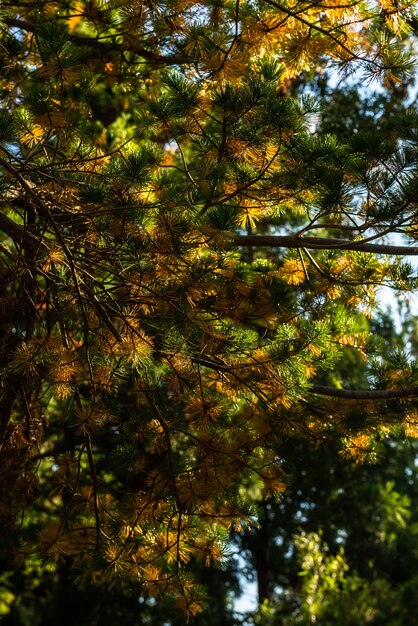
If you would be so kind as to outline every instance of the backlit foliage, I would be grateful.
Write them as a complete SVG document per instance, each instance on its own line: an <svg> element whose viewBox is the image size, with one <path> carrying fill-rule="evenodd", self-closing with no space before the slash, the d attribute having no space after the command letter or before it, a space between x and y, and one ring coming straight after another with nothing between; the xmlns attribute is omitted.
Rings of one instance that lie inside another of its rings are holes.
<svg viewBox="0 0 418 626"><path fill-rule="evenodd" d="M200 559L207 566L222 559L224 542L232 525L248 526L257 520L257 504L271 494L278 499L287 486L276 444L289 434L317 440L341 435L344 453L360 461L372 456L375 440L398 428L404 416L406 434L416 433L415 410L406 399L388 400L340 398L317 386L352 349L366 362L374 341L364 329L363 316L372 314L379 284L411 291L416 282L409 264L377 254L386 234L395 232L411 243L417 235L418 116L412 110L402 119L394 142L359 136L346 146L313 131L317 105L310 97L291 98L287 91L302 72L320 72L330 65L393 86L410 75L414 3L369 2L181 1L95 0L76 2L38 0L5 4L0 15L2 65L0 127L1 205L1 418L2 502L0 514L12 558L28 558L29 565L70 563L79 581L131 586L155 596L168 591L187 620L202 610L202 590L193 582L186 564ZM408 391L416 380L415 364L399 354L396 363L378 363L369 380L375 388ZM11 529L24 508L21 541L13 545ZM251 236L284 234L287 242L265 244ZM334 380L338 392L344 381Z"/></svg>

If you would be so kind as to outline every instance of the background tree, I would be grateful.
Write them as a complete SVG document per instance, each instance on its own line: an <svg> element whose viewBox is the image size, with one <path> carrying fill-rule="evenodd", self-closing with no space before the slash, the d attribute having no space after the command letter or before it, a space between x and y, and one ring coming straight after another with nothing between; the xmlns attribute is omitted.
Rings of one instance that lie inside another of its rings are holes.
<svg viewBox="0 0 418 626"><path fill-rule="evenodd" d="M2 206L0 221L2 298L1 459L3 468L0 512L8 561L25 565L33 578L46 566L58 572L58 585L111 585L120 593L170 594L187 619L202 610L200 587L185 566L191 561L207 565L220 560L232 526L247 526L259 517L258 500L284 492L285 477L278 451L291 434L302 433L309 441L340 438L352 456L373 455L374 443L404 422L412 431L416 421L416 365L401 353L391 362L382 358L367 380L372 389L343 389L343 381L328 376L355 351L366 359L373 343L360 313L373 312L376 288L384 283L410 291L416 282L411 266L399 257L416 253L417 114L401 111L393 135L367 131L343 140L311 130L317 107L311 97L287 98L292 82L305 71L320 71L332 62L395 86L410 74L414 3L302 3L168 3L39 1L3 4L1 50L4 57L0 115ZM362 401L362 419L353 425L352 401ZM384 242L390 233L405 238L401 245Z"/></svg>

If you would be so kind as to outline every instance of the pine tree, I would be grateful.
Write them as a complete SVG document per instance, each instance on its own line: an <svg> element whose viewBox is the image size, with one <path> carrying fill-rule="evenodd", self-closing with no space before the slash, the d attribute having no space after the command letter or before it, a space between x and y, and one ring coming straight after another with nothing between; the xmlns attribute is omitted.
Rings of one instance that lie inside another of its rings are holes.
<svg viewBox="0 0 418 626"><path fill-rule="evenodd" d="M310 441L340 438L353 458L373 455L374 442L403 423L410 432L416 430L416 364L400 351L392 362L380 359L367 389L343 389L341 381L320 382L354 351L365 359L374 344L358 313L372 314L380 284L411 292L417 284L407 255L416 255L417 112L401 111L392 137L366 131L342 140L311 130L318 106L310 96L290 97L291 86L302 74L320 72L334 63L343 73L357 72L392 89L408 80L413 69L414 2L295 3L283 2L166 2L39 0L3 3L1 16L2 106L0 113L2 212L0 216L1 252L1 518L9 559L25 559L34 576L46 563L79 584L108 585L150 594L169 593L187 620L202 610L202 592L186 565L192 560L207 565L221 560L230 529L248 526L259 516L257 500L282 494L287 482L276 450L289 435L300 432ZM360 401L363 421L353 431L350 406ZM404 239L401 245L385 240L391 234Z"/></svg>

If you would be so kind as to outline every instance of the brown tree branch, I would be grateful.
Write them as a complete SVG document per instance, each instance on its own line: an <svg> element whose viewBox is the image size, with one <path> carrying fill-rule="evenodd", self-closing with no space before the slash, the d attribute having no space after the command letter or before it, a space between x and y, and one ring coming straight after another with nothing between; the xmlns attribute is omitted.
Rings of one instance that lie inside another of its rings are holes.
<svg viewBox="0 0 418 626"><path fill-rule="evenodd" d="M376 401L390 399L418 396L418 386L394 389L376 390L362 390L340 389L318 385L315 385L311 388L310 393L336 398L341 398L353 400L369 400Z"/></svg>
<svg viewBox="0 0 418 626"><path fill-rule="evenodd" d="M388 255L418 256L418 246L401 246L381 244L369 243L344 239L315 237L299 237L292 235L236 235L234 238L234 243L239 246L270 247L301 248L331 250L350 250Z"/></svg>
<svg viewBox="0 0 418 626"><path fill-rule="evenodd" d="M15 222L3 213L0 211L0 231L4 233L12 239L15 244L22 246L25 250L36 251L42 244L38 237L29 231L23 226Z"/></svg>

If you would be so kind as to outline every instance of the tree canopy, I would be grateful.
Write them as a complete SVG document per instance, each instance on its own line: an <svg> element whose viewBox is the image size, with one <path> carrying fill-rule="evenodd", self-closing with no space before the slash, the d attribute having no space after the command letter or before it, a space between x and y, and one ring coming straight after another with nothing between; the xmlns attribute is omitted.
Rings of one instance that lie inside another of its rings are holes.
<svg viewBox="0 0 418 626"><path fill-rule="evenodd" d="M407 257L418 256L418 111L399 105L413 79L416 17L416 2L225 0L82 0L31 0L23 2L4 1L1 9L0 212L0 461L0 518L3 528L3 555L37 575L41 568L62 568L75 584L117 587L125 593L170 594L186 620L202 611L204 593L191 571L222 560L228 534L256 524L265 498L280 498L287 487L283 443L294 437L314 447L327 440L355 461L373 460L383 440L396 433L418 434L417 371L410 338L389 355L370 328L380 287L389 286L398 292L412 292L417 286L416 272ZM308 86L328 81L330 71L355 80L377 82L389 95L382 112L353 126L346 107L347 124L330 115ZM364 373L357 378L347 365L354 360Z"/></svg>

